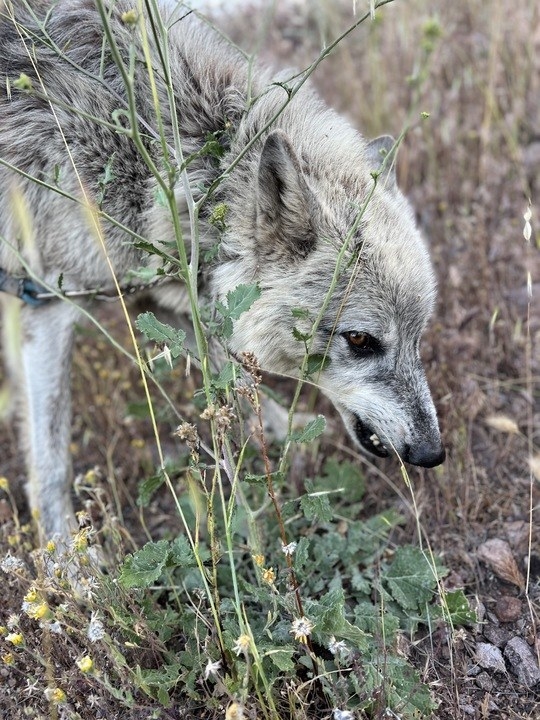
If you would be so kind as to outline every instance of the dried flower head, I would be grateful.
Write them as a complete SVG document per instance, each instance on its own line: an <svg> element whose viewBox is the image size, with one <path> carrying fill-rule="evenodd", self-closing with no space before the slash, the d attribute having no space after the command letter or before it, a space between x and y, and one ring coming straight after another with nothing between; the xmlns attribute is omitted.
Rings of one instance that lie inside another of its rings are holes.
<svg viewBox="0 0 540 720"><path fill-rule="evenodd" d="M294 620L291 625L291 629L290 632L294 635L294 639L306 645L307 639L311 634L314 627L314 623L306 617L304 616Z"/></svg>
<svg viewBox="0 0 540 720"><path fill-rule="evenodd" d="M262 573L262 577L263 581L270 585L274 584L276 578L276 574L273 568L267 568L269 569L264 569Z"/></svg>
<svg viewBox="0 0 540 720"><path fill-rule="evenodd" d="M250 646L251 641L250 636L246 634L242 634L236 641L235 645L233 647L233 651L237 655L243 654L247 654Z"/></svg>
<svg viewBox="0 0 540 720"><path fill-rule="evenodd" d="M187 444L191 451L195 451L199 449L200 440L196 426L187 422L180 424L174 433L178 438Z"/></svg>
<svg viewBox="0 0 540 720"><path fill-rule="evenodd" d="M251 352L247 351L240 354L240 359L246 371L250 374L254 381L255 385L259 385L262 381L262 375L260 366L257 357Z"/></svg>

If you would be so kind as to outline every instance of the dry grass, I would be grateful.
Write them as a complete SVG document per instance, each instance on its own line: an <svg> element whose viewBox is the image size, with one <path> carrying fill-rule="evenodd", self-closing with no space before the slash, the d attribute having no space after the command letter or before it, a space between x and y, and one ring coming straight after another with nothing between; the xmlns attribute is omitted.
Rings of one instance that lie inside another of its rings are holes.
<svg viewBox="0 0 540 720"><path fill-rule="evenodd" d="M411 124L399 157L400 183L411 199L429 239L440 280L439 305L422 349L449 453L444 467L432 471L410 470L416 510L398 469L391 461L374 467L351 447L338 424L317 449L295 457L291 480L297 484L320 470L325 455L335 455L360 462L368 477L365 516L395 505L408 519L395 541L419 542L418 531L451 570L448 587L461 587L484 608L486 624L523 638L539 653L537 618L540 577L540 547L538 537L538 490L528 462L539 450L540 308L538 302L540 269L537 192L540 187L540 11L529 0L468 0L423 2L398 0L378 14L377 22L359 29L320 68L314 80L327 100L369 135L399 131ZM91 334L80 333L75 374L74 463L78 473L99 467L104 504L92 503L96 523L113 516L118 557L147 540L175 530L179 524L165 492L157 495L142 521L134 500L138 481L153 473L152 434L147 421L128 416L126 405L139 399L137 376L118 355ZM539 696L512 675L488 671L482 685L471 672L479 632L471 631L451 639L444 629L416 638L407 651L441 701L436 718L537 718L540 712ZM247 5L240 15L226 15L220 21L242 46L254 27L261 28L261 56L303 67L320 51L321 42L352 20L352 2L320 2L295 4L294 12L281 2L273 18L257 4ZM0 671L0 700L13 718L40 717L41 698L24 689L24 667L13 673L7 664ZM478 557L477 547L490 537L506 540L528 582L526 594L500 578ZM73 709L83 717L153 717L150 707L126 715L109 700L89 708L73 667ZM24 476L10 426L0 440L1 473L14 485ZM21 583L11 578L4 587L2 617L20 612ZM506 624L497 618L497 602L503 595L522 599L520 617ZM0 541L7 548L14 518L7 498L0 506L6 532ZM179 405L189 419L193 379L183 380ZM529 245L523 239L523 216L531 198L533 234ZM173 439L166 441L171 457L182 451ZM171 418L164 418L162 437L169 437ZM185 717L179 707L160 717ZM532 278L532 298L527 293L527 277ZM180 383L180 369L168 384Z"/></svg>

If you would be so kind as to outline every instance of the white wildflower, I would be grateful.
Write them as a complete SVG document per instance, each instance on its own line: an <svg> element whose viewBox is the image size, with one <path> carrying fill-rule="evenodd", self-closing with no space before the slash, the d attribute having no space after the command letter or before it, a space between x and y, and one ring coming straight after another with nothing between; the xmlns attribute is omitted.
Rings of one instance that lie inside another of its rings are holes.
<svg viewBox="0 0 540 720"><path fill-rule="evenodd" d="M307 639L311 634L314 627L314 623L306 617L305 616L295 619L292 623L290 632L294 635L295 639L303 643L307 643Z"/></svg>
<svg viewBox="0 0 540 720"><path fill-rule="evenodd" d="M207 664L204 671L204 679L207 680L211 677L217 677L221 668L221 660L214 661L208 660Z"/></svg>
<svg viewBox="0 0 540 720"><path fill-rule="evenodd" d="M333 716L334 720L354 720L354 716L353 712L346 710L344 710L334 709Z"/></svg>
<svg viewBox="0 0 540 720"><path fill-rule="evenodd" d="M16 557L12 555L8 552L9 553L5 556L0 564L2 571L8 574L16 571L24 569L24 565L23 561Z"/></svg>
<svg viewBox="0 0 540 720"><path fill-rule="evenodd" d="M298 543L294 541L292 541L286 545L282 545L282 552L287 556L292 556L294 553L297 547Z"/></svg>
<svg viewBox="0 0 540 720"><path fill-rule="evenodd" d="M344 656L348 655L350 651L346 644L343 640L338 641L334 636L332 636L329 643L328 648L331 653L335 656Z"/></svg>
<svg viewBox="0 0 540 720"><path fill-rule="evenodd" d="M63 631L60 621L55 621L53 622L44 622L40 623L40 628L46 628L52 633L62 635Z"/></svg>
<svg viewBox="0 0 540 720"><path fill-rule="evenodd" d="M102 639L105 635L105 630L102 622L93 613L90 620L87 631L87 636L89 640L93 643L98 641Z"/></svg>

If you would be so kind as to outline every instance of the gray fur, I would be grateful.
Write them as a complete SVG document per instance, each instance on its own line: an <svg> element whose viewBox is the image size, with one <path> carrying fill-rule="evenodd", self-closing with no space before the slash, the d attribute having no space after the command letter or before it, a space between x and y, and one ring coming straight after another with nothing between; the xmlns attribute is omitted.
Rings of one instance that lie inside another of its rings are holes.
<svg viewBox="0 0 540 720"><path fill-rule="evenodd" d="M228 205L227 226L216 261L200 269L206 299L222 299L240 283L259 282L263 296L236 322L229 345L232 352L253 351L266 371L297 376L305 353L302 343L293 340L293 329L310 330L291 311L300 307L315 319L324 304L340 250L373 186L372 174L393 146L385 137L368 144L346 121L324 105L312 89L305 85L268 130L253 144L211 199ZM130 229L157 244L175 240L167 211L157 202L156 183L130 139L87 118L95 116L111 123L114 111L124 107L126 92L117 68L104 48L101 21L92 0L60 0L56 3L35 2L31 5L41 22L49 9L45 30L65 55L63 59L43 41L43 33L20 1L3 5L0 29L0 158L31 176L58 186L77 198L97 201L100 177L112 156L113 181L107 186L101 209ZM426 246L415 225L412 210L396 185L390 156L347 250L339 277L315 336L312 352L327 354L331 362L319 378L320 385L337 407L353 440L376 450L364 437L370 434L412 464L437 465L444 457L435 412L418 353L419 340L435 304L435 282ZM201 149L208 134L221 131L226 153L220 161L201 155L189 165L190 187L195 196L217 178L275 116L286 100L286 91L260 68L255 68L248 93L248 65L243 56L200 21L177 13L170 35L170 61L184 157ZM76 309L57 300L42 308L20 307L22 363L8 362L19 390L32 506L40 512L45 534L64 533L72 517L68 450L70 431L69 367ZM76 203L0 165L0 266L23 275L19 252L36 277L55 287L62 275L64 290L113 284L110 268L83 203ZM108 257L118 278L147 261L126 232L102 220ZM157 164L161 160L147 128L158 128L143 61L138 63L134 94L147 148ZM131 5L123 0L113 5L112 20L116 41L125 59L137 33L118 18ZM378 341L377 351L361 357L345 338L349 331L368 333ZM157 88L168 142L174 142L164 83L158 78ZM161 293L161 301L182 311L185 294L171 285ZM216 243L215 231L204 219L201 231L202 249ZM16 90L13 83L24 72L32 81L33 93ZM178 180L176 192L180 209L185 208L185 189ZM158 53L153 49L154 68L160 68Z"/></svg>

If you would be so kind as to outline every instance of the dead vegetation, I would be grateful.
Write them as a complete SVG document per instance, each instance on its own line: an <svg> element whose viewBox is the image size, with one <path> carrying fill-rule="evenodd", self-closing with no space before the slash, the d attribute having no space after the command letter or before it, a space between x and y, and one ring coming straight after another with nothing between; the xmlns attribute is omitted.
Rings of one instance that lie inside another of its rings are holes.
<svg viewBox="0 0 540 720"><path fill-rule="evenodd" d="M461 718L537 718L540 712L539 633L540 546L538 536L538 491L540 340L538 204L540 181L540 22L539 9L526 0L434 2L398 1L377 12L376 21L357 29L319 69L314 80L327 100L369 135L391 132L396 136L409 125L399 157L400 184L411 198L430 242L440 281L438 309L424 344L424 355L449 455L444 467L431 471L410 470L415 505L394 462L373 465L353 451L338 423L317 447L296 453L289 482L297 486L320 471L326 455L358 462L366 476L365 517L395 506L407 520L393 535L393 542L427 543L450 570L445 588L462 588L477 610L478 623L452 632L446 626L423 631L406 641L402 652L414 663L440 704L432 716L442 720ZM137 483L155 472L149 420L137 418L137 374L92 331L80 331L75 374L74 462L76 470L103 490L103 500L90 506L98 525L107 507L116 543L116 561L147 540L172 535L180 526L167 492L158 493L144 512L136 505ZM260 56L302 68L314 59L324 42L352 22L352 2L278 3L274 15L263 4L247 3L240 13L230 11L217 19L238 43L250 49L258 42ZM149 703L129 712L100 685L91 685L58 646L43 672L61 675L68 684L69 709L58 708L57 718L185 718L180 705L164 711ZM49 706L39 689L43 681L30 661L13 663L4 644L0 672L0 703L6 718L45 717ZM27 556L33 542L30 530L17 532L13 506L7 494L0 502L1 553ZM11 425L1 426L0 471L12 489L25 478ZM22 597L29 590L19 576L4 575L0 626L21 612ZM167 384L181 386L178 406L186 418L197 418L189 402L197 381L177 369ZM164 417L162 434L171 457L183 451L171 434L170 417ZM531 199L531 241L524 240L524 219ZM224 710L200 710L191 717L224 717ZM28 617L21 628L25 635L38 632ZM385 709L374 706L371 717L383 718ZM70 655L82 657L83 647L70 647Z"/></svg>

